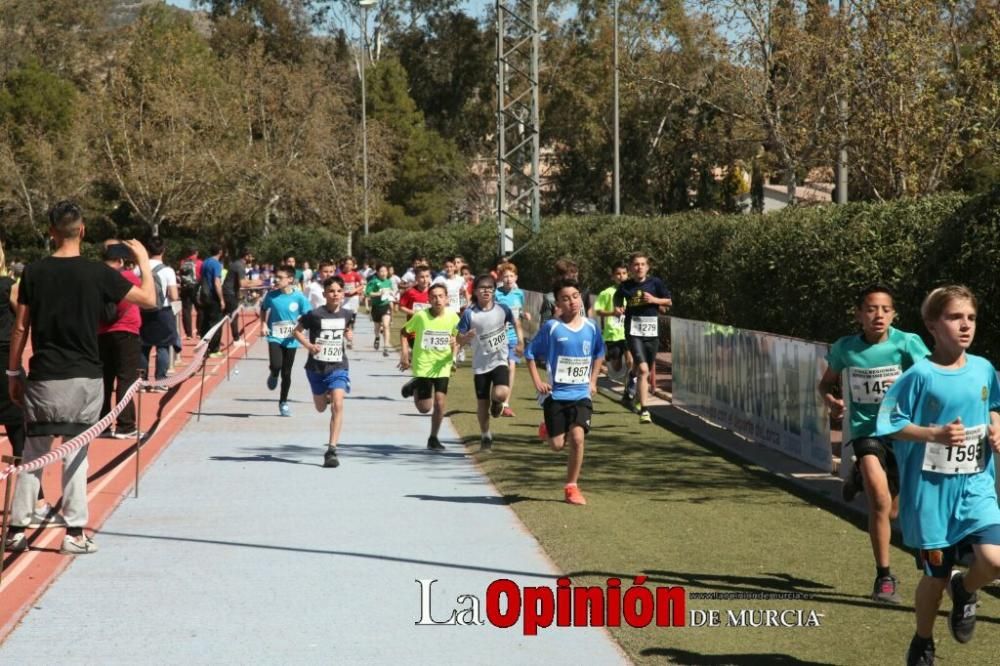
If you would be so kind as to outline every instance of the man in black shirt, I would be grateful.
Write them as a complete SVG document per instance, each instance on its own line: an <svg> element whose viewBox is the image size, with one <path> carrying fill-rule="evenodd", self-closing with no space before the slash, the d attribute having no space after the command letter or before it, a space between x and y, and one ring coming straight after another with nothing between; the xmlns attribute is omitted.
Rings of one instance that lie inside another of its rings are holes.
<svg viewBox="0 0 1000 666"><path fill-rule="evenodd" d="M241 340L240 319L237 313L241 302L241 288L255 286L257 282L247 279L246 270L247 263L253 261L253 253L247 248L242 248L239 257L235 259L229 264L227 273L222 283L223 298L225 303L224 314L233 316L230 323L233 344L237 346L244 346L245 342Z"/></svg>
<svg viewBox="0 0 1000 666"><path fill-rule="evenodd" d="M97 423L103 400L103 373L99 354L97 326L105 305L124 300L144 308L156 305L154 282L145 248L136 240L123 241L134 253L141 275L141 285L135 286L109 266L79 256L85 228L80 207L66 200L55 205L49 212L50 232L57 248L52 255L26 267L20 285L7 371L11 400L24 407L27 431L23 462L27 463L48 453L54 437L73 438ZM97 546L83 531L89 518L86 491L88 446L84 446L63 459L63 513L68 528L60 552L74 555L96 552ZM24 551L28 546L25 530L30 521L40 485L42 470L21 475L13 501L7 550ZM30 333L32 345L29 376L25 379L21 359Z"/></svg>

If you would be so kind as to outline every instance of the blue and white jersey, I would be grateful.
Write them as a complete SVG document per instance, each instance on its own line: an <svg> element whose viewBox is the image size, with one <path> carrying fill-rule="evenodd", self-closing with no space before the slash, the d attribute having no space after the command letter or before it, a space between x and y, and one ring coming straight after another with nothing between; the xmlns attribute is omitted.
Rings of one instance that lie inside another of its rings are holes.
<svg viewBox="0 0 1000 666"><path fill-rule="evenodd" d="M528 360L543 359L547 367L554 400L578 400L590 398L591 369L595 359L603 358L605 354L605 346L600 332L593 322L583 318L577 329L572 328L558 319L550 319L544 323L526 351L525 356Z"/></svg>
<svg viewBox="0 0 1000 666"><path fill-rule="evenodd" d="M296 290L289 294L286 294L280 290L271 290L264 298L261 309L267 311L267 324L270 330L268 341L290 348L297 348L299 344L293 333L300 317L312 309L308 299L301 291Z"/></svg>

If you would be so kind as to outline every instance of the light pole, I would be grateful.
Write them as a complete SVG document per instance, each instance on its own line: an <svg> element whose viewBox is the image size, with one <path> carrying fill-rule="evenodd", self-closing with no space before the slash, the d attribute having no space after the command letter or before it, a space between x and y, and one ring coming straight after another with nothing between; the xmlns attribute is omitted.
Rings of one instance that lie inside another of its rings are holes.
<svg viewBox="0 0 1000 666"><path fill-rule="evenodd" d="M365 237L369 236L368 175L368 153L366 111L366 71L367 49L366 45L367 39L367 18L368 8L376 4L377 0L358 0L358 4L362 10L362 17L360 37L360 70L362 110L363 175L363 232Z"/></svg>
<svg viewBox="0 0 1000 666"><path fill-rule="evenodd" d="M613 140L613 215L620 216L620 155L619 122L619 59L618 49L619 27L618 23L619 15L619 0L614 0L613 6Z"/></svg>

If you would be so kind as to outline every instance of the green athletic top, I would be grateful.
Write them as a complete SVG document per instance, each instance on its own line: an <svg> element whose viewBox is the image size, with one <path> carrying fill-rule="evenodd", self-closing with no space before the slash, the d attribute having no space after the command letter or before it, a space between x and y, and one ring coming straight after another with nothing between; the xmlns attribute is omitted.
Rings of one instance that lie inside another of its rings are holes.
<svg viewBox="0 0 1000 666"><path fill-rule="evenodd" d="M414 334L412 349L412 366L413 376L420 378L437 378L450 376L453 362L453 353L451 343L452 336L456 335L459 322L459 314L446 308L439 317L432 317L430 308L415 313L403 328L404 332Z"/></svg>
<svg viewBox="0 0 1000 666"><path fill-rule="evenodd" d="M836 341L829 351L826 360L831 370L838 373L846 372L843 389L844 398L850 414L849 433L844 434L845 441L862 437L871 437L875 431L879 407L885 393L898 376L918 361L931 354L918 334L906 333L890 327L885 342L873 344L867 342L862 334L846 336Z"/></svg>
<svg viewBox="0 0 1000 666"><path fill-rule="evenodd" d="M393 286L391 280L387 278L383 280L376 277L372 279L368 282L365 290L365 294L371 297L372 307L378 307L390 304L392 300Z"/></svg>
<svg viewBox="0 0 1000 666"><path fill-rule="evenodd" d="M618 316L603 316L604 323L603 324L602 337L605 342L625 341L625 332L624 315ZM613 298L618 286L613 285L599 293L594 306L594 311L613 311L614 307Z"/></svg>

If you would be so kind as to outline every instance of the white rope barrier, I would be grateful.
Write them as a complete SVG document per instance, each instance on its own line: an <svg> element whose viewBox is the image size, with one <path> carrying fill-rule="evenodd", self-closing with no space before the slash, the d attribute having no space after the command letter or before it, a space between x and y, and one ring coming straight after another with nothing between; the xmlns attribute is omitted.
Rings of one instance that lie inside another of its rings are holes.
<svg viewBox="0 0 1000 666"><path fill-rule="evenodd" d="M179 384L192 376L200 366L206 356L209 342L223 325L229 324L232 316L226 315L204 335L194 348L195 354L190 363L180 372L169 378L154 381L138 380L127 389L124 395L108 414L81 434L61 444L46 454L27 463L9 467L0 474L0 482L13 475L36 471L64 458L89 444L114 423L117 417L140 390L149 387L171 387Z"/></svg>

